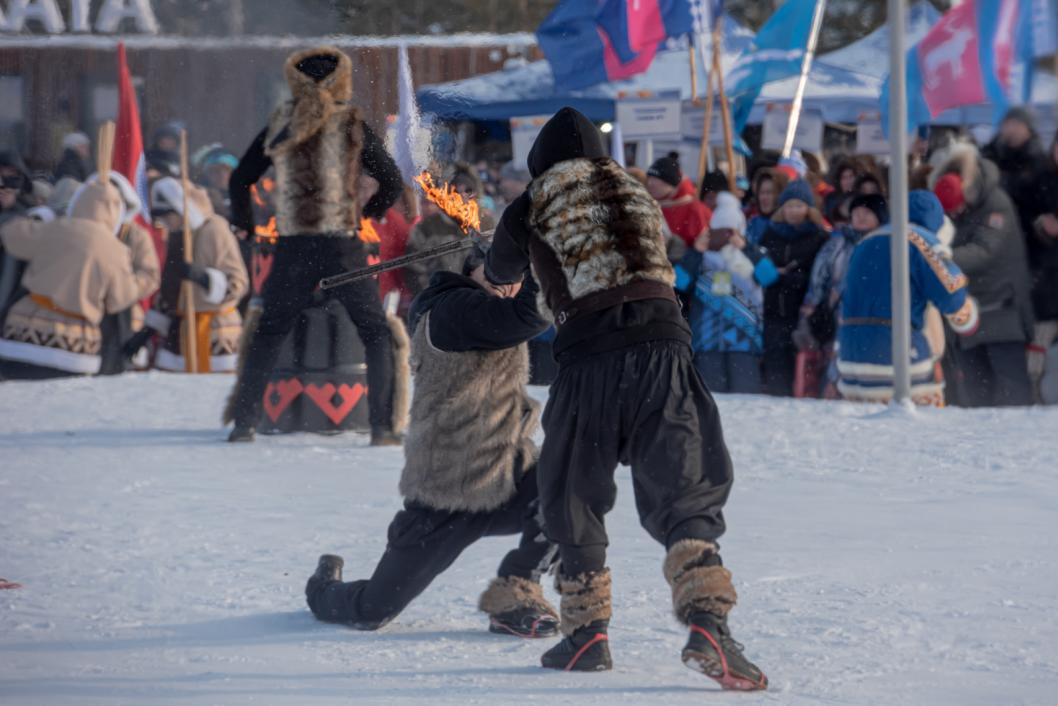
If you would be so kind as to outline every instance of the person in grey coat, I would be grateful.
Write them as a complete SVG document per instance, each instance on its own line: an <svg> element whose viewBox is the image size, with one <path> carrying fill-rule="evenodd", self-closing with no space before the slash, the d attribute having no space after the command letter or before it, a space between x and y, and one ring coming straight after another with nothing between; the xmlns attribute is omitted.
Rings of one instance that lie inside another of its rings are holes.
<svg viewBox="0 0 1058 706"><path fill-rule="evenodd" d="M1034 324L1031 297L1031 281L1023 236L1012 200L1000 186L1000 174L995 164L981 156L974 145L960 142L934 158L935 169L931 178L933 189L956 228L951 258L970 280L969 290L980 306L980 325L976 334L959 338L953 343L945 376L949 383L949 402L967 407L1024 405L1032 404L1032 391L1027 369L1026 344L1032 339Z"/></svg>

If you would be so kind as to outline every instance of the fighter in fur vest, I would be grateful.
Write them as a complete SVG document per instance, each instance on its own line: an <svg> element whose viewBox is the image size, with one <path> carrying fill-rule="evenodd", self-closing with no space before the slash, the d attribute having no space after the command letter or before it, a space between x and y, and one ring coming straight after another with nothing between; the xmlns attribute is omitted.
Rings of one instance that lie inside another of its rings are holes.
<svg viewBox="0 0 1058 706"><path fill-rule="evenodd" d="M462 275L439 271L411 306L412 364L416 381L400 489L406 505L389 526L387 548L369 580L341 582L342 558L324 554L306 587L307 604L319 619L373 631L393 619L469 546L484 536L521 534L521 543L502 560L498 573L480 599L479 608L490 616L490 631L527 637L545 637L557 634L558 614L544 598L539 579L556 554L538 525L534 435L539 410L526 391L529 371L527 341L548 327L535 309L536 282L499 287L491 285L484 279L482 254L478 251L467 258Z"/></svg>
<svg viewBox="0 0 1058 706"><path fill-rule="evenodd" d="M275 166L278 240L271 273L264 285L259 318L248 323L248 344L224 419L236 423L229 441L252 441L263 404L264 391L282 345L303 309L319 301L315 292L320 278L367 265L367 252L357 236L361 217L381 218L403 191L400 173L384 146L362 119L354 103L351 59L335 47L321 47L291 54L283 69L293 97L276 109L268 126L258 134L230 178L233 227L248 234L255 232L249 191L271 166ZM369 279L343 287L330 294L341 301L365 345L368 368L368 398L373 445L399 445L407 398L406 353L400 342L406 338L398 319L384 315L376 280ZM377 190L362 204L361 173L379 182Z"/></svg>
<svg viewBox="0 0 1058 706"><path fill-rule="evenodd" d="M765 689L767 680L731 637L726 616L737 600L729 572L722 566L716 541L726 530L722 511L734 479L716 407L693 363L689 331L673 292L674 273L665 253L661 210L642 186L608 158L602 134L586 117L565 107L544 126L527 159L533 182L504 212L485 266L489 281L500 284L520 281L530 263L558 327L554 346L560 369L543 416L545 439L538 465L540 503L547 537L558 544L561 561L558 578L564 639L542 657L543 667L586 671L612 668L607 636L611 607L605 516L615 503L614 471L619 463L630 464L641 523L668 551L663 570L672 590L675 615L692 633L682 653L683 662L733 689Z"/></svg>

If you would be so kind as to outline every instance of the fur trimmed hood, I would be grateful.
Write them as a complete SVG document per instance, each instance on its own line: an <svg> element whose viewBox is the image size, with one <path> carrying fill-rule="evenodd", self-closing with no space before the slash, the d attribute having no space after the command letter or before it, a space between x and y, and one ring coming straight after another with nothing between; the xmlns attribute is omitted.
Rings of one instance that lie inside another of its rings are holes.
<svg viewBox="0 0 1058 706"><path fill-rule="evenodd" d="M283 140L267 146L266 150L270 155L289 150L309 139L323 128L335 112L352 99L352 62L348 55L334 46L323 46L297 52L288 57L284 66L284 74L291 91L292 99L289 104L289 135ZM325 76L318 81L306 72L304 62L315 57L321 57L332 60L335 67Z"/></svg>
<svg viewBox="0 0 1058 706"><path fill-rule="evenodd" d="M929 161L933 169L930 175L929 184L931 191L942 176L953 173L958 175L962 181L964 198L968 207L973 208L981 204L993 189L999 188L1000 180L998 169L995 164L983 157L976 146L967 142L957 142L933 155Z"/></svg>

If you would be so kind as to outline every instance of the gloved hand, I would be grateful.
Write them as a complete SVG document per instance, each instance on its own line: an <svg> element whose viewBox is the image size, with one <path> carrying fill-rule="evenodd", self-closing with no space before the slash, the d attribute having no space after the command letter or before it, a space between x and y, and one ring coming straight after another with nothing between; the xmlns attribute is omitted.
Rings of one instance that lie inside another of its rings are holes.
<svg viewBox="0 0 1058 706"><path fill-rule="evenodd" d="M145 326L128 339L122 346L121 352L124 360L131 361L147 343L155 332L149 327Z"/></svg>
<svg viewBox="0 0 1058 706"><path fill-rule="evenodd" d="M792 334L792 340L799 351L815 351L820 348L819 343L812 333L810 325L807 317L802 316L800 319L796 328Z"/></svg>
<svg viewBox="0 0 1058 706"><path fill-rule="evenodd" d="M208 290L210 286L210 279L206 268L202 266L191 263L183 262L178 265L178 272L181 278L188 280L200 286L204 289Z"/></svg>

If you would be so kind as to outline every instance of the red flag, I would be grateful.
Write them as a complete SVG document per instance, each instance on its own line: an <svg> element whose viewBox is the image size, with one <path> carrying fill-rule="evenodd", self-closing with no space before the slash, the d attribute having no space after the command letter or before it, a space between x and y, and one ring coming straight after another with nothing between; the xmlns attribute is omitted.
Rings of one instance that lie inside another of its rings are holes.
<svg viewBox="0 0 1058 706"><path fill-rule="evenodd" d="M136 190L142 204L142 209L136 220L151 233L160 261L164 261L165 245L161 233L152 228L148 218L150 208L146 168L140 120L136 97L127 63L126 50L123 42L118 43L118 74L119 105L112 159L114 169L126 177Z"/></svg>

